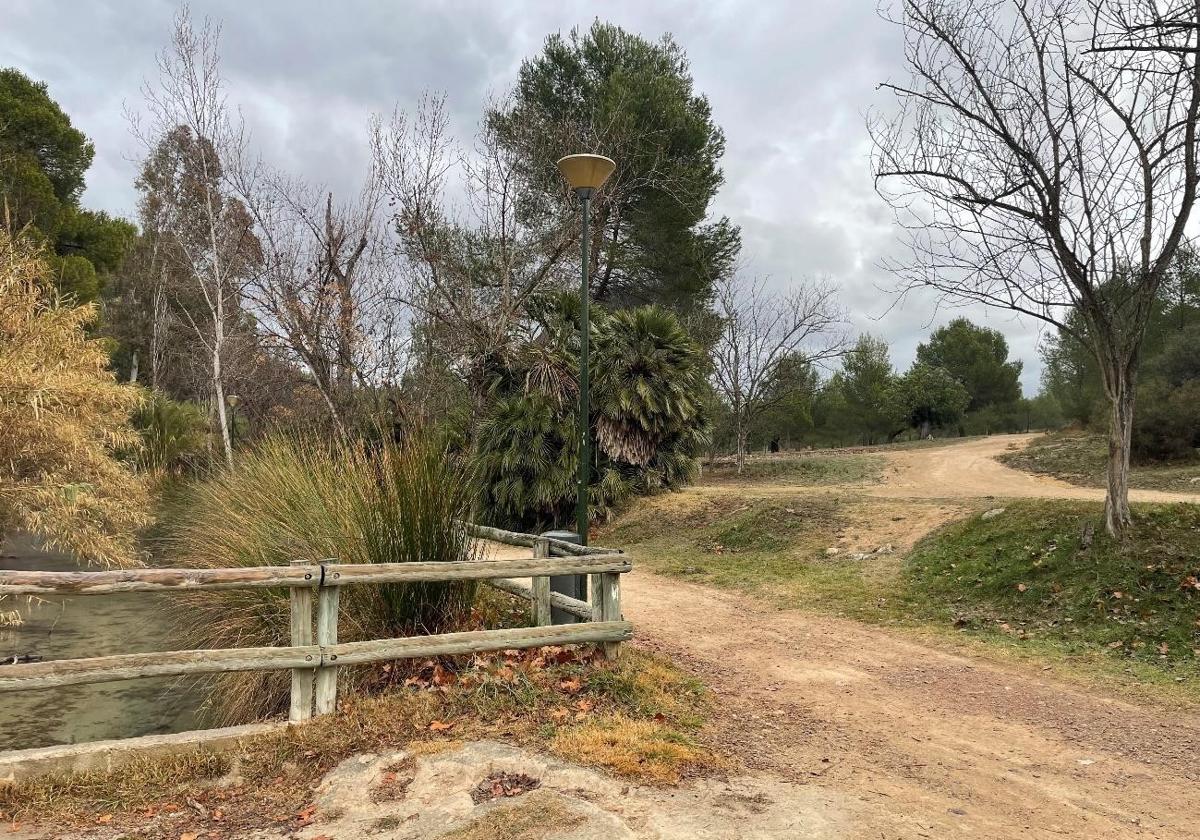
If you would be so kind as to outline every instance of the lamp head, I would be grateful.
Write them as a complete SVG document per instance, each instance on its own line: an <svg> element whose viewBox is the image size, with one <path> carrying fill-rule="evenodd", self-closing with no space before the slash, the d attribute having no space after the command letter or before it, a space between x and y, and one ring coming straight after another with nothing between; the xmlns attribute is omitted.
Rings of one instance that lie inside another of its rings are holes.
<svg viewBox="0 0 1200 840"><path fill-rule="evenodd" d="M602 186L617 166L611 158L593 154L572 154L564 157L557 161L557 166L574 191L586 190L590 192Z"/></svg>

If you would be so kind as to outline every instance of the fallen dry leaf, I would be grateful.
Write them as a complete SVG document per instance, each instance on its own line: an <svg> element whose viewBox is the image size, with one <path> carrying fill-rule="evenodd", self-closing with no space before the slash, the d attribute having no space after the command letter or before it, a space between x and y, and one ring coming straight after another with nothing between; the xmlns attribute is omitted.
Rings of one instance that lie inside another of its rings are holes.
<svg viewBox="0 0 1200 840"><path fill-rule="evenodd" d="M560 681L559 686L560 690L564 691L569 694L577 694L582 688L582 680L577 676Z"/></svg>

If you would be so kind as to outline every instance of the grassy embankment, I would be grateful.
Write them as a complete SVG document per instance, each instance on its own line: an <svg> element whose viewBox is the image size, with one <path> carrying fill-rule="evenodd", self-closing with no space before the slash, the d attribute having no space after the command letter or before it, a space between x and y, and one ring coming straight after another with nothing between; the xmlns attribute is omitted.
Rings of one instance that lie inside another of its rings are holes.
<svg viewBox="0 0 1200 840"><path fill-rule="evenodd" d="M1007 453L999 458L1002 462L1019 469L1052 476L1080 486L1102 487L1106 485L1107 444L1103 436L1086 432L1058 432L1038 439L1021 451ZM1130 484L1133 488L1200 493L1200 458L1188 463L1141 465L1132 467Z"/></svg>
<svg viewBox="0 0 1200 840"><path fill-rule="evenodd" d="M871 522L886 524L919 516L929 503L869 499L844 489L756 495L751 481L736 493L692 493L647 503L609 526L597 540L626 547L650 570L702 583L751 591L781 606L825 611L868 622L909 627L1071 664L1072 669L1119 675L1124 683L1182 684L1187 695L1200 689L1200 506L1135 505L1136 527L1123 545L1100 532L1085 536L1085 525L1101 522L1101 504L1031 500L1006 502L1004 512L985 520L979 510L926 536L906 556L887 550L838 550L840 536Z"/></svg>
<svg viewBox="0 0 1200 840"><path fill-rule="evenodd" d="M432 662L401 686L378 696L351 698L327 721L258 737L239 756L227 753L147 759L111 773L91 773L0 787L0 821L65 829L90 827L108 837L137 827L139 837L232 836L259 827L299 830L315 818L309 805L315 783L340 760L357 753L405 749L413 756L447 749L462 741L490 738L527 745L648 783L672 783L685 774L722 764L696 737L708 714L708 699L703 685L662 660L626 645L618 663L594 662L587 652L550 648L475 657L458 671ZM395 767L395 786L402 790L412 761Z"/></svg>

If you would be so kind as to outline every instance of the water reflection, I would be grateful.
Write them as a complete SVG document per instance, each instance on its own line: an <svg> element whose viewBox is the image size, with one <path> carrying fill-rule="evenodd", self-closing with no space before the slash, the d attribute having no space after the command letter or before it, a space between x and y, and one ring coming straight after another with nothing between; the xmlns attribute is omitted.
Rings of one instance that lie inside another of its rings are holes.
<svg viewBox="0 0 1200 840"><path fill-rule="evenodd" d="M198 699L195 690L182 686L173 678L144 679L0 694L0 750L182 731L195 728ZM46 597L34 602L9 598L0 610L19 609L23 623L14 627L0 627L0 658L33 653L48 660L177 649L180 643L171 640L171 608L178 605L170 596L144 593L63 598ZM31 537L14 537L4 542L0 556L0 569L70 571L81 569L71 557L44 549Z"/></svg>

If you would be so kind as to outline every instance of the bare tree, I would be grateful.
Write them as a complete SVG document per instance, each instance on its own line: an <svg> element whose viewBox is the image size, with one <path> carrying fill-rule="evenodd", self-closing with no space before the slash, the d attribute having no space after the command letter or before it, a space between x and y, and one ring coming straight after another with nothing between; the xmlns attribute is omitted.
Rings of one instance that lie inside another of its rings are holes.
<svg viewBox="0 0 1200 840"><path fill-rule="evenodd" d="M736 274L719 282L716 288L715 309L723 325L713 348L713 385L729 405L733 415L737 450L737 472L741 472L744 466L749 428L754 419L773 404L767 388L778 365L791 356L800 355L806 362L820 362L838 355L844 350L846 341L842 327L845 317L837 302L833 285L823 282L804 282L784 292L770 291L767 278L748 279Z"/></svg>
<svg viewBox="0 0 1200 840"><path fill-rule="evenodd" d="M232 444L226 400L226 361L229 332L240 311L241 289L247 265L255 260L256 243L245 207L229 195L224 163L244 149L244 133L228 116L219 63L219 26L206 19L197 31L186 6L177 14L170 46L158 56L158 83L143 86L150 119L148 127L135 118L134 130L147 146L148 156L142 177L168 207L161 213L162 233L170 235L172 254L181 260L204 306L204 317L198 318L189 305L177 308L209 356L211 398L227 461L232 464Z"/></svg>
<svg viewBox="0 0 1200 840"><path fill-rule="evenodd" d="M903 29L910 80L882 85L898 97L897 113L873 118L874 171L881 194L892 204L911 244L912 260L893 265L903 291L929 287L950 298L1009 309L1046 321L1088 346L1098 361L1111 410L1105 527L1116 535L1131 521L1128 500L1130 442L1139 355L1153 301L1181 243L1197 195L1196 130L1200 101L1196 54L1200 2L1175 4L1189 26L1171 30L1176 49L1160 49L1161 28L1133 29L1126 25L1155 4L1142 0L903 0L895 23Z"/></svg>
<svg viewBox="0 0 1200 840"><path fill-rule="evenodd" d="M405 268L401 298L421 316L455 339L457 362L476 400L483 398L488 360L507 357L528 323L526 307L533 293L548 286L568 282L574 269L561 259L579 239L579 221L572 216L544 225L526 225L518 211L520 179L516 160L502 148L494 133L485 127L470 154L458 149L449 134L445 100L426 96L412 118L398 110L387 124L377 119L373 132L374 158L386 194L395 212L396 251ZM463 198L456 207L446 195L452 190Z"/></svg>
<svg viewBox="0 0 1200 840"><path fill-rule="evenodd" d="M262 248L262 260L244 288L247 300L268 343L310 374L338 433L345 436L350 413L354 408L356 389L395 381L405 333L385 261L380 189L373 170L368 173L363 189L352 203L335 203L333 193L274 171L258 160L251 163L243 159L233 162L230 177L239 196L251 213Z"/></svg>

